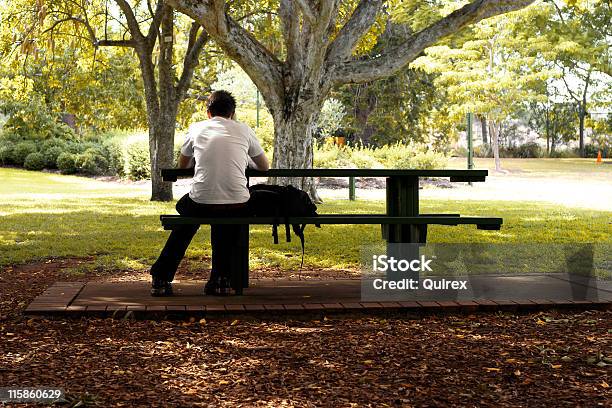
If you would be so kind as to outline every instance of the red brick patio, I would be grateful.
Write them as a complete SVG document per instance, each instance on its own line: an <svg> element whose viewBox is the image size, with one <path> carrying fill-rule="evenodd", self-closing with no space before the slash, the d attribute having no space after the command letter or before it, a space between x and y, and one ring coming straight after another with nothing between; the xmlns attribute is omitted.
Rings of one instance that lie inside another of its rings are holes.
<svg viewBox="0 0 612 408"><path fill-rule="evenodd" d="M470 312L482 310L528 310L565 307L580 308L600 308L609 309L612 304L612 286L609 281L589 281L577 284L585 290L579 301L569 289L569 281L561 276L530 275L523 277L484 277L480 285L489 289L486 297L450 300L446 299L422 298L406 301L363 301L361 294L361 280L254 280L243 296L212 297L202 295L203 281L184 281L175 283L175 296L157 298L149 296L149 283L144 281L126 282L57 282L34 300L25 311L27 315L55 315L76 316L89 315L122 317L128 314L139 317L161 317L170 315L189 316L207 316L237 314L256 314L260 316L284 314L363 312Z"/></svg>

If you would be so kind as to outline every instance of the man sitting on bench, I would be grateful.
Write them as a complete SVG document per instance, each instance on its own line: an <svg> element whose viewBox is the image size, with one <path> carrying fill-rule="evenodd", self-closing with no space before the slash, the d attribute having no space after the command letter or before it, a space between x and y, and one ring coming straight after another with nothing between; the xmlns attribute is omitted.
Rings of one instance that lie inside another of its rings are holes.
<svg viewBox="0 0 612 408"><path fill-rule="evenodd" d="M246 125L234 120L236 102L232 95L225 91L214 91L207 100L208 120L192 124L182 147L179 162L179 168L188 168L195 159L193 183L190 192L182 197L176 204L177 213L187 216L214 217L247 215L247 202L250 198L245 171L248 165L262 171L267 171L269 167L268 160L252 129ZM172 282L178 266L199 226L195 225L184 225L173 229L158 259L151 268L152 282L151 295L156 296L167 296L172 294ZM205 287L205 294L222 294L229 289L228 275L233 248L236 244L240 226L236 225L212 225L211 230L211 240L213 264L210 278Z"/></svg>

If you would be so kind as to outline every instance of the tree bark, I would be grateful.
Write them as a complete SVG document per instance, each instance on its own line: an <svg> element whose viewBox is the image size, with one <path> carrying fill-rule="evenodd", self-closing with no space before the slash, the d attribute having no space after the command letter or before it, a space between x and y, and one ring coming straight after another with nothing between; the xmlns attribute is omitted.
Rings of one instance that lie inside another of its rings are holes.
<svg viewBox="0 0 612 408"><path fill-rule="evenodd" d="M152 186L151 201L171 201L173 198L172 183L164 182L161 177L161 169L174 167L174 139L175 131L174 126L176 117L176 113L169 112L160 116L160 119L150 122L149 131L149 145L151 165L151 178Z"/></svg>
<svg viewBox="0 0 612 408"><path fill-rule="evenodd" d="M545 114L545 131L546 135L547 153L550 156L551 151L550 146L550 114L548 109L546 109Z"/></svg>
<svg viewBox="0 0 612 408"><path fill-rule="evenodd" d="M272 163L272 168L302 169L313 168L313 137L314 123L316 123L318 112L315 108L307 112L301 111L284 116L279 114L273 115L275 132L274 149L274 153ZM316 184L314 178L289 177L285 178L270 178L269 182L275 184L292 185L309 193L313 201L318 203L322 202L316 190Z"/></svg>
<svg viewBox="0 0 612 408"><path fill-rule="evenodd" d="M361 141L361 143L367 146L371 144L371 140L374 130L372 126L368 124L369 117L376 107L376 99L369 91L369 84L365 84L363 91L365 95L366 102L357 101L357 94L355 98L355 119L357 127L360 131L355 134L355 139Z"/></svg>
<svg viewBox="0 0 612 408"><path fill-rule="evenodd" d="M491 138L491 142L494 160L495 166L495 170L499 172L501 171L501 163L499 153L499 136L501 128L501 122L499 123L493 120L489 120L490 127L490 131L489 133Z"/></svg>
<svg viewBox="0 0 612 408"><path fill-rule="evenodd" d="M580 104L578 115L579 115L579 149L580 157L584 158L585 156L585 150L584 133L585 121L586 111L583 104Z"/></svg>
<svg viewBox="0 0 612 408"><path fill-rule="evenodd" d="M481 122L482 140L483 144L487 145L486 144L488 143L487 128L487 121L486 116L482 115L481 117L479 114L480 124Z"/></svg>

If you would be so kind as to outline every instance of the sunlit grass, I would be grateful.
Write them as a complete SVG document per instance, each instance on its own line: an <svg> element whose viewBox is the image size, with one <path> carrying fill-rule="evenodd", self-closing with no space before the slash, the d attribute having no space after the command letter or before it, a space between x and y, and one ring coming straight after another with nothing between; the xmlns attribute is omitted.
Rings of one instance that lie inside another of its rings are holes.
<svg viewBox="0 0 612 408"><path fill-rule="evenodd" d="M528 177L541 177L546 178L563 177L572 179L576 179L587 176L591 179L602 181L609 181L612 176L612 165L609 163L596 163L595 158L578 158L556 159L543 158L537 159L525 159L503 158L501 160L502 169ZM492 158L474 158L475 169L487 169L491 171L496 167ZM466 168L466 158L455 157L450 159L447 168L453 168L462 169Z"/></svg>
<svg viewBox="0 0 612 408"><path fill-rule="evenodd" d="M149 192L141 185L121 185L82 178L0 168L0 176L3 181L0 185L0 266L21 263L53 257L95 257L90 268L145 270L155 259L169 234L160 225L159 214L174 213L174 203L153 203L148 200ZM472 226L430 226L429 242L460 243L528 243L532 242L549 243L608 243L612 241L612 212L584 210L527 202L422 200L421 211L433 213L458 212L464 215L504 217L504 224L501 231L481 231ZM363 225L324 225L321 230L309 225L306 230L306 248L305 267L350 268L357 266L362 245L381 241L380 227ZM251 267L269 266L285 269L297 269L301 259L301 247L298 239L294 237L291 243L284 242L284 231L281 225L278 245L273 244L270 226L253 226L251 230ZM327 202L319 206L320 213L381 213L385 211L383 201L355 201L337 200ZM194 260L210 257L209 227L203 225L186 255Z"/></svg>

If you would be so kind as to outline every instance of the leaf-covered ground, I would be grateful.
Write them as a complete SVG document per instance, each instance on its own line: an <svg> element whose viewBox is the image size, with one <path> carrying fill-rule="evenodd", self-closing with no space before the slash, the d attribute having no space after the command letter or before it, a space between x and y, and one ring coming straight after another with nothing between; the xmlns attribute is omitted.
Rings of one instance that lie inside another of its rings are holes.
<svg viewBox="0 0 612 408"><path fill-rule="evenodd" d="M612 354L612 313L601 311L551 312L520 315L490 314L431 316L425 318L356 316L315 320L275 320L143 321L100 319L64 320L29 319L21 314L28 302L55 281L75 279L62 268L76 264L74 260L0 268L0 386L51 386L64 388L72 405L109 407L114 406L333 406L534 406L610 406L612 402L609 377ZM118 278L121 274L110 276L89 275L78 279L99 279Z"/></svg>

